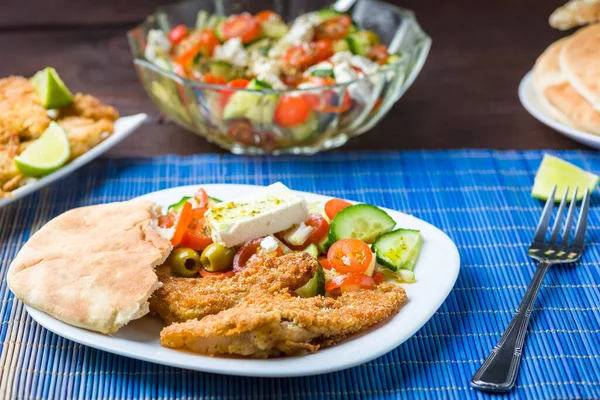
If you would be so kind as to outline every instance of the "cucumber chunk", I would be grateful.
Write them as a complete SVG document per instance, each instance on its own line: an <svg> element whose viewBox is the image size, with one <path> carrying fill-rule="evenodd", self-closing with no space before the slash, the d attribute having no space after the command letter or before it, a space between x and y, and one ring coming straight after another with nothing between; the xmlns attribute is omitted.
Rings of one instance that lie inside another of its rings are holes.
<svg viewBox="0 0 600 400"><path fill-rule="evenodd" d="M318 268L314 276L303 286L297 289L296 292L299 296L305 298L320 295L325 296L325 274L321 265L319 264Z"/></svg>
<svg viewBox="0 0 600 400"><path fill-rule="evenodd" d="M311 72L311 76L319 77L320 78L331 78L335 79L335 75L333 69L316 69Z"/></svg>
<svg viewBox="0 0 600 400"><path fill-rule="evenodd" d="M311 113L305 122L299 125L288 128L292 135L296 141L301 141L306 139L310 137L318 128L319 122L315 115Z"/></svg>
<svg viewBox="0 0 600 400"><path fill-rule="evenodd" d="M371 31L366 30L362 30L355 33L351 33L346 37L346 41L351 52L356 55L365 56L371 48L379 43L379 38L376 34Z"/></svg>
<svg viewBox="0 0 600 400"><path fill-rule="evenodd" d="M227 120L238 118L247 118L257 123L268 124L272 123L274 114L278 99L278 95L266 95L244 91L236 91L230 98L224 109L223 118ZM255 79L248 84L247 89L252 90L259 90L272 89L268 83Z"/></svg>
<svg viewBox="0 0 600 400"><path fill-rule="evenodd" d="M221 77L228 81L234 78L234 70L232 65L228 62L220 60L214 60L210 61L209 68L211 74Z"/></svg>
<svg viewBox="0 0 600 400"><path fill-rule="evenodd" d="M375 206L366 204L358 204L346 208L339 212L334 218L331 223L328 236L330 245L334 243L338 240L346 238L353 238L361 240L367 243L373 243L377 237L384 233L391 231L396 225L395 221L384 211Z"/></svg>
<svg viewBox="0 0 600 400"><path fill-rule="evenodd" d="M275 39L276 40L280 39L288 33L289 27L283 21L279 20L267 20L261 24L261 30L263 35L269 38Z"/></svg>
<svg viewBox="0 0 600 400"><path fill-rule="evenodd" d="M250 53L257 53L261 55L265 55L269 52L268 51L272 45L272 40L268 38L264 38L249 44L246 48L247 52Z"/></svg>
<svg viewBox="0 0 600 400"><path fill-rule="evenodd" d="M315 258L318 258L319 252L318 246L312 243L311 242L303 251L307 253L308 253Z"/></svg>
<svg viewBox="0 0 600 400"><path fill-rule="evenodd" d="M180 212L186 202L192 198L189 196L184 196L176 203L172 204L169 206L168 207L168 213L170 213L171 211Z"/></svg>
<svg viewBox="0 0 600 400"><path fill-rule="evenodd" d="M380 265L384 266L393 271L405 270L412 271L414 268L418 259L422 242L420 231L408 229L399 229L386 233L377 238L372 247L375 252L377 261Z"/></svg>

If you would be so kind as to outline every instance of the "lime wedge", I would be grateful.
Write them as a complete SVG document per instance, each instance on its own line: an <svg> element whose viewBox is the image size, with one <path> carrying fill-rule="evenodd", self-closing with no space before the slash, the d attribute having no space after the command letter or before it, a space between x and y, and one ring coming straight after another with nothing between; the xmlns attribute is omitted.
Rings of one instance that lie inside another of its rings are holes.
<svg viewBox="0 0 600 400"><path fill-rule="evenodd" d="M63 128L55 122L51 122L49 126L43 134L36 140L21 154L14 159L17 168L19 172L26 176L37 177L49 174L59 168L67 162L70 156L70 147L67 135Z"/></svg>
<svg viewBox="0 0 600 400"><path fill-rule="evenodd" d="M574 165L554 156L545 154L536 175L532 192L532 197L544 200L547 200L554 186L557 185L556 198L556 202L560 202L567 186L569 186L569 195L572 195L574 188L578 186L578 192L577 199L581 200L585 194L585 190L589 189L592 193L598 184L600 178L596 175L583 170Z"/></svg>
<svg viewBox="0 0 600 400"><path fill-rule="evenodd" d="M29 80L37 92L42 102L43 106L47 109L55 109L60 108L73 102L73 96L59 76L55 69L51 67L47 67L37 73Z"/></svg>

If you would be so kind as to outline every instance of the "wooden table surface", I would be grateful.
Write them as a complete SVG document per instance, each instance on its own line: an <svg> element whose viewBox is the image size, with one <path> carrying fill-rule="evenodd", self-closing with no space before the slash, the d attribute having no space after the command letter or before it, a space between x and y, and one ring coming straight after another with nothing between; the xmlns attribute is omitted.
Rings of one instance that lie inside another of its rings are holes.
<svg viewBox="0 0 600 400"><path fill-rule="evenodd" d="M564 149L583 147L539 123L522 108L517 95L518 83L544 48L564 34L550 28L547 21L552 10L561 4L562 0L495 1L467 0L442 1L432 0L394 0L397 4L414 10L423 28L433 39L432 50L423 70L412 87L383 120L371 131L350 141L343 149L350 150L470 148L521 149L545 148ZM141 112L156 114L157 110L146 96L137 78L125 36L126 31L140 22L165 0L107 0L100 2L89 0L18 0L3 6L0 15L0 77L12 74L29 75L48 65L55 67L72 90L92 93L118 108L123 115ZM144 126L108 154L115 156L151 156L168 153L180 155L223 151L174 125L162 125L155 122Z"/></svg>

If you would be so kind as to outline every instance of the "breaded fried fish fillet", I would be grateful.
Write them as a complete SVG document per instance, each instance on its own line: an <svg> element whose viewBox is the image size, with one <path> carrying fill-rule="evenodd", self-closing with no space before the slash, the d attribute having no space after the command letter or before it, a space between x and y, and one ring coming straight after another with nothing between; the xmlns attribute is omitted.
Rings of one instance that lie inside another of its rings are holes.
<svg viewBox="0 0 600 400"><path fill-rule="evenodd" d="M24 77L12 76L6 78L0 79L0 145L4 143L4 139L14 134L18 135L21 139L26 140L37 139L45 130L50 123L50 119L35 90L28 79Z"/></svg>
<svg viewBox="0 0 600 400"><path fill-rule="evenodd" d="M201 318L235 306L252 292L274 293L288 288L294 290L304 285L316 272L318 265L317 261L307 253L299 252L268 260L264 263L258 263L229 278L218 276L199 278L184 278L165 276L159 273L159 278L163 285L160 289L155 292L150 300L150 309L161 317L168 324L185 321L196 318Z"/></svg>
<svg viewBox="0 0 600 400"><path fill-rule="evenodd" d="M251 294L235 307L207 317L170 325L162 330L160 343L165 347L189 350L207 355L232 354L261 358L302 353L308 351L315 352L319 347L329 345L339 341L351 334L359 332L385 319L398 311L407 301L406 293L400 286L384 283L374 290L366 290L344 293L338 298L327 298L320 296L305 298L296 297L286 291L274 294L256 292Z"/></svg>

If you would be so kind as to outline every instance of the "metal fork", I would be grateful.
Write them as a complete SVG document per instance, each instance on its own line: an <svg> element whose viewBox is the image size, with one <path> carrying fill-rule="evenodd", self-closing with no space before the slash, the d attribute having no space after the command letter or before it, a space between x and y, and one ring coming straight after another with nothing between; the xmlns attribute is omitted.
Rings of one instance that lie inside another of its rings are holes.
<svg viewBox="0 0 600 400"><path fill-rule="evenodd" d="M551 265L561 263L569 263L577 261L583 252L590 198L590 193L588 189L583 199L579 216L575 230L574 240L570 241L577 200L577 186L575 189L567 215L565 227L561 242L557 241L561 230L563 215L567 204L568 186L559 206L557 216L549 240L546 240L554 205L556 185L546 203L536 231L534 239L528 251L529 255L539 262L538 266L530 284L511 322L495 347L471 380L471 386L476 389L492 392L505 392L511 390L515 383L519 367L528 324L533 307L545 275Z"/></svg>

